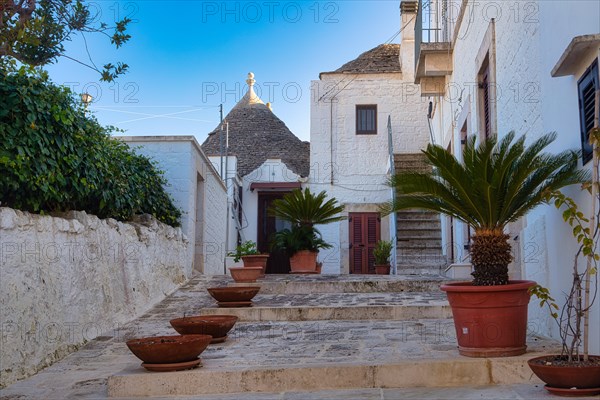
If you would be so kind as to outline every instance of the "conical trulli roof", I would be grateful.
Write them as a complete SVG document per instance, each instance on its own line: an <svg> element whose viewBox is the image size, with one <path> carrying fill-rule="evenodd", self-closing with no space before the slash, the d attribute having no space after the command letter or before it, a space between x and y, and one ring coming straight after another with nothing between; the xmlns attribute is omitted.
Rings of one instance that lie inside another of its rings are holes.
<svg viewBox="0 0 600 400"><path fill-rule="evenodd" d="M249 88L246 94L232 109L223 120L229 124L229 155L234 155L238 157L238 172L241 177L249 174L261 165L268 159L281 159L289 169L299 175L307 177L309 172L309 163L310 145L296 137L288 128L254 92L254 75L250 72L247 81ZM220 139L221 125L219 125L209 135L202 145L202 149L207 155L214 156L220 155L221 143ZM225 135L225 126L223 126L223 135Z"/></svg>

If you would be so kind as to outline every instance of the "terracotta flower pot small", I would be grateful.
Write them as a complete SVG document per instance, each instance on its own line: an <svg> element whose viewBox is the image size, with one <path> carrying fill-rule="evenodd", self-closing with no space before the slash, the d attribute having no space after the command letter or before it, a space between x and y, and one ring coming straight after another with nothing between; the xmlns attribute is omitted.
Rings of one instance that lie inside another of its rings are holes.
<svg viewBox="0 0 600 400"><path fill-rule="evenodd" d="M317 258L318 252L315 252L307 250L302 250L295 253L290 259L290 267L292 273L316 272Z"/></svg>
<svg viewBox="0 0 600 400"><path fill-rule="evenodd" d="M200 354L204 351L212 339L211 335L185 335L183 336L164 336L140 338L128 340L126 344L133 354L145 363L152 364L169 364L186 362L196 360Z"/></svg>
<svg viewBox="0 0 600 400"><path fill-rule="evenodd" d="M389 275L390 273L391 266L388 264L376 264L374 265L377 276L378 275Z"/></svg>
<svg viewBox="0 0 600 400"><path fill-rule="evenodd" d="M260 267L229 267L230 273L235 282L244 283L253 283L263 275L264 277L263 268L259 266Z"/></svg>
<svg viewBox="0 0 600 400"><path fill-rule="evenodd" d="M238 319L238 316L228 315L206 315L202 316L197 316L178 318L170 321L171 326L179 333L183 335L197 334L210 335L213 339L210 343L216 343L227 337L228 332L233 328Z"/></svg>
<svg viewBox="0 0 600 400"><path fill-rule="evenodd" d="M262 271L260 278L265 276L266 266L269 256L268 254L261 254L259 255L247 255L241 257L243 262L244 268L248 268L261 267Z"/></svg>
<svg viewBox="0 0 600 400"><path fill-rule="evenodd" d="M563 360L566 358L558 355L547 355L528 360L528 365L535 374L539 378L547 384L546 389L555 394L567 396L575 396L592 395L600 393L600 356L589 356L596 365L565 365Z"/></svg>
<svg viewBox="0 0 600 400"><path fill-rule="evenodd" d="M261 287L253 286L233 286L231 287L208 288L207 290L212 297L216 300L221 303L234 302L246 302L251 301L254 297L259 291Z"/></svg>

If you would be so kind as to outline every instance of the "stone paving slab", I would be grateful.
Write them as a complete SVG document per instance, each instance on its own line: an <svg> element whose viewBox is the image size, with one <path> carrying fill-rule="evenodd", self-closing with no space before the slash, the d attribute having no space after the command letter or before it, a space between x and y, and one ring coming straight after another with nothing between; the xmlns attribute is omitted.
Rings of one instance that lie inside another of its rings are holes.
<svg viewBox="0 0 600 400"><path fill-rule="evenodd" d="M344 390L313 391L270 393L239 393L223 395L216 395L202 396L202 400L400 400L479 400L483 399L496 400L554 400L561 399L548 393L541 384L519 384L515 385L489 386L475 386L471 385L457 388L405 388L397 389L367 388ZM600 398L600 396L593 397L569 397L574 400L588 400ZM197 399L198 397L184 397L177 397L178 400L188 400Z"/></svg>
<svg viewBox="0 0 600 400"><path fill-rule="evenodd" d="M205 366L195 372L223 369L234 373L261 367L276 371L290 367L319 368L336 366L341 368L354 367L373 372L376 365L394 364L424 360L444 361L465 359L457 354L451 319L431 319L418 321L330 321L238 323L227 342L208 349L202 356ZM214 307L214 301L205 290L207 286L219 282L227 284L227 279L222 277L217 279L197 278L191 281L140 318L117 328L88 343L80 350L28 379L16 383L0 391L1 399L98 399L107 397L107 383L109 376L126 369L144 373L138 360L127 349L124 342L130 338L174 333L168 322L172 318L199 313L200 309ZM528 340L532 357L542 352L556 351L554 342L531 336ZM309 282L326 279L321 276L291 278ZM267 280L286 282L289 277L268 277ZM505 368L511 369L510 364L505 364Z"/></svg>
<svg viewBox="0 0 600 400"><path fill-rule="evenodd" d="M408 362L418 363L424 360L445 362L442 371L449 370L456 360L472 360L457 355L452 320L424 320L419 321L335 321L240 323L236 325L227 342L209 347L202 355L204 367L191 372L198 374L199 381L206 381L208 377L216 383L219 377L227 382L240 382L241 376L247 376L248 372L262 368L269 374L290 374L290 368L303 367L300 375L320 373L324 370L313 368L333 367L331 376L335 376L335 372L353 368L374 375L375 365L396 365ZM33 398L59 399L66 398L107 398L107 378L125 369L132 375L146 375L154 379L161 374L145 372L140 365L140 361L129 352L124 343L126 339L138 336L162 335L173 333L168 323L154 319L140 319L113 333L113 337L92 341L82 349L34 376L0 391L0 395L26 399ZM529 349L528 358L544 352L555 350L555 342L533 336L528 338ZM405 375L407 371L385 378L395 382L396 376ZM228 391L235 392L236 386L227 383ZM514 366L510 364L506 367L514 376ZM480 364L476 364L473 373L482 370ZM182 372L170 373L172 378L186 372ZM397 367L395 371L403 371L405 364ZM502 369L502 361L496 365ZM386 367L382 371L394 371ZM137 387L141 386L136 383L129 386ZM474 384L470 379L466 384Z"/></svg>
<svg viewBox="0 0 600 400"><path fill-rule="evenodd" d="M252 307L240 308L219 308L214 301L213 306L198 310L204 314L225 314L236 315L243 321L298 321L321 320L414 320L424 318L451 318L451 310L443 292L393 292L391 293L318 293L306 295L271 295L259 294L254 298Z"/></svg>

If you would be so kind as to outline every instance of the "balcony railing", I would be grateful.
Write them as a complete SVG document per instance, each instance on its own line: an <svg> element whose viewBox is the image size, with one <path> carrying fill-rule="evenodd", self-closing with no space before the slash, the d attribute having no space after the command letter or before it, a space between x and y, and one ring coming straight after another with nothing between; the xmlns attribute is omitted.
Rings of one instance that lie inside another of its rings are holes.
<svg viewBox="0 0 600 400"><path fill-rule="evenodd" d="M415 25L415 65L417 65L421 50L422 43L451 43L456 18L455 14L457 9L457 0L420 0Z"/></svg>

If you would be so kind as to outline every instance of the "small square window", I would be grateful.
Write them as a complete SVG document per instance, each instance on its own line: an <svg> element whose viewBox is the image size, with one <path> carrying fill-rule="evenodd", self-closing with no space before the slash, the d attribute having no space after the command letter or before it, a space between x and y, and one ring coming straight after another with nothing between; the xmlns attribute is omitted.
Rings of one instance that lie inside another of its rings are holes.
<svg viewBox="0 0 600 400"><path fill-rule="evenodd" d="M356 105L356 135L367 134L377 134L377 105Z"/></svg>
<svg viewBox="0 0 600 400"><path fill-rule="evenodd" d="M589 141L589 132L594 126L594 121L597 116L595 115L596 109L596 93L600 88L598 73L598 64L597 59L587 70L578 82L578 92L580 116L580 129L582 152L582 159L584 165L592 159L592 147Z"/></svg>

